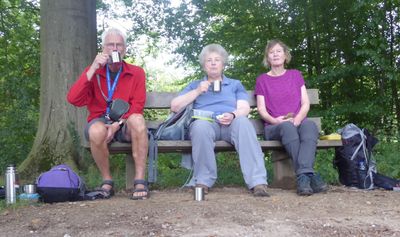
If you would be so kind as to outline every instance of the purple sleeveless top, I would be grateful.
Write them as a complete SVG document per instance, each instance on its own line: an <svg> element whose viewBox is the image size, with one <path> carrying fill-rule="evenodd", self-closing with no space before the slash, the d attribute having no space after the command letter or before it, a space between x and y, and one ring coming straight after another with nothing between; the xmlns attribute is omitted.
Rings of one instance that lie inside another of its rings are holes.
<svg viewBox="0 0 400 237"><path fill-rule="evenodd" d="M304 80L300 71L294 69L290 70L287 70L283 75L279 76L270 76L265 73L257 77L256 82L255 91L255 95L259 95L264 96L267 111L270 115L274 117L283 116L291 112L295 115L299 112L301 105L301 87L305 84ZM265 122L265 125L269 125L269 123Z"/></svg>

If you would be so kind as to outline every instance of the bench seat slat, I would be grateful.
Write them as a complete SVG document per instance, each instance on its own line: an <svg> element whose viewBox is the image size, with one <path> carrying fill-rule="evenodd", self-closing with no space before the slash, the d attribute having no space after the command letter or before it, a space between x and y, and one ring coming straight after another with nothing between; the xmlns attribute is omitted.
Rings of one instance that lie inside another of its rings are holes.
<svg viewBox="0 0 400 237"><path fill-rule="evenodd" d="M191 141L174 141L162 140L158 142L158 148L159 152L167 153L191 152L191 148L192 146ZM131 144L127 143L123 143L115 142L110 145L110 151L112 154L121 153L131 153ZM259 141L260 145L264 151L273 150L280 150L283 148L281 143L278 141ZM342 146L342 142L339 140L319 140L317 146L318 149L325 149ZM223 141L217 141L215 151L234 151L234 147L230 143Z"/></svg>

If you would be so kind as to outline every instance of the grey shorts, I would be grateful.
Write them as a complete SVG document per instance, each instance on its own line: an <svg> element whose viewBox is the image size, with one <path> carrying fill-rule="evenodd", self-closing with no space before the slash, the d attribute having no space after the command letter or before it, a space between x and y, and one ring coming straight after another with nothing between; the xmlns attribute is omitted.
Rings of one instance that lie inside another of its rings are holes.
<svg viewBox="0 0 400 237"><path fill-rule="evenodd" d="M115 141L124 143L128 143L132 142L130 140L126 138L127 132L127 126L125 122L123 126L123 127L118 130L114 135L114 137L112 141ZM92 120L88 123L86 125L84 130L84 134L87 141L89 141L89 129L95 122L100 121L104 123L106 123L106 119L104 117L100 117Z"/></svg>

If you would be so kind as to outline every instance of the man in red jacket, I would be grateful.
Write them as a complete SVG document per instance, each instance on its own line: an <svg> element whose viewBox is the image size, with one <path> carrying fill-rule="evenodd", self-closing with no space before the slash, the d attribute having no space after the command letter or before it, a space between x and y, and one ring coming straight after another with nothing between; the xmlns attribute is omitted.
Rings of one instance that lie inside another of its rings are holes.
<svg viewBox="0 0 400 237"><path fill-rule="evenodd" d="M133 199L145 199L149 197L148 183L145 180L145 173L148 145L147 129L143 115L143 111L146 98L145 75L144 70L140 67L129 64L122 60L126 52L126 35L118 29L114 28L110 28L103 33L102 38L102 52L97 55L92 64L85 69L78 79L72 86L67 95L68 102L78 107L87 106L89 113L87 120L89 122L85 128L85 135L90 144L92 155L103 178L103 182L98 190L101 198L110 198L114 193L113 182L109 166L109 154L108 145L111 141L128 142L132 142L132 153L135 164L135 171L134 190L131 197ZM114 120L110 119L109 115L111 107L111 101L117 99L121 99L129 103L130 107L128 111L120 119Z"/></svg>

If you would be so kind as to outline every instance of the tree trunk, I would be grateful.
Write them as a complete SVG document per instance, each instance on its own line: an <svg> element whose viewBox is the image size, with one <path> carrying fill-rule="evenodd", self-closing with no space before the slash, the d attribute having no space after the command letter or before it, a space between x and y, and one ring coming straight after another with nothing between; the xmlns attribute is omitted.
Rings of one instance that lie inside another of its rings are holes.
<svg viewBox="0 0 400 237"><path fill-rule="evenodd" d="M29 155L19 168L22 178L27 179L32 179L40 172L48 169L55 164L66 163L76 166L82 153L80 142L83 137L83 130L86 114L85 108L76 109L66 101L66 94L72 84L87 65L93 60L96 53L96 0L41 0L40 5L41 20L40 37L41 57L40 114L39 125L33 146Z"/></svg>

